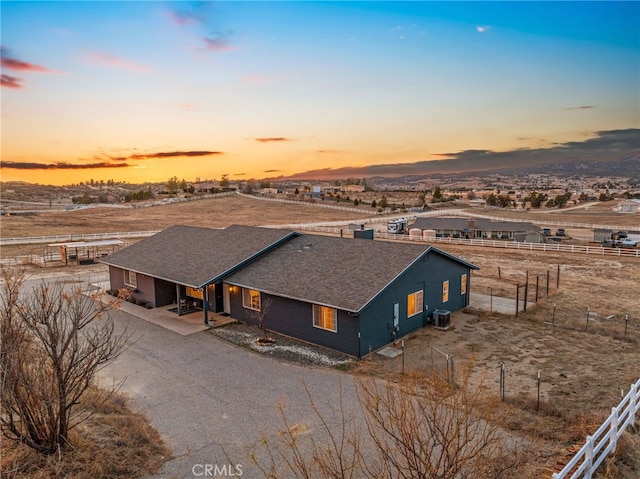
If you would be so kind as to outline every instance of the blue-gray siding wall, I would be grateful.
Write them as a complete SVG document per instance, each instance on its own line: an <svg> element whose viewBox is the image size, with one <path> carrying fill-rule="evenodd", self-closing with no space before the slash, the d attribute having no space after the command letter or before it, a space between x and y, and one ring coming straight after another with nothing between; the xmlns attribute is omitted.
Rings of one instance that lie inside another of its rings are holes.
<svg viewBox="0 0 640 479"><path fill-rule="evenodd" d="M261 299L263 307L270 299L271 303L265 317L265 323L267 329L346 353L358 357L357 317L351 316L346 312L341 310L337 310L337 332L328 331L313 326L313 304L261 293ZM230 294L231 316L236 319L244 322L257 323L257 313L243 307L242 298L242 288L234 287Z"/></svg>
<svg viewBox="0 0 640 479"><path fill-rule="evenodd" d="M467 273L467 283L470 284L470 270L466 266L434 252L430 252L415 263L383 291L378 297L362 310L360 316L361 350L363 355L369 352L369 348L375 350L393 341L393 322L394 304L399 303L399 326L400 330L397 337L404 336L426 324L435 309L443 309L454 311L466 307L468 294L461 294L461 276ZM407 318L407 298L409 294L420 290L424 290L424 297L423 301L425 309L423 313ZM446 303L442 302L443 281L449 280L449 299Z"/></svg>

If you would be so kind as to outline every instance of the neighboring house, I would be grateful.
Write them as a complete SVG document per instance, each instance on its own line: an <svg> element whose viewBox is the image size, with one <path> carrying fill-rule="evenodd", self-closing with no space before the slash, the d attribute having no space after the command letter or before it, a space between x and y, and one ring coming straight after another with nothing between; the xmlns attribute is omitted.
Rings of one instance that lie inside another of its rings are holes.
<svg viewBox="0 0 640 479"><path fill-rule="evenodd" d="M537 233L541 231L540 227L528 222L519 222L493 221L486 219L480 219L453 217L436 217L432 218L417 218L414 224L410 225L411 229L431 230L435 231L437 237L447 237L473 239L495 239L514 240L518 234L526 235L530 233Z"/></svg>
<svg viewBox="0 0 640 479"><path fill-rule="evenodd" d="M340 351L359 358L429 323L435 309L457 310L469 305L470 273L477 266L438 249L421 245L302 234L273 229L234 226L221 230L175 226L104 259L110 267L112 289L121 287L129 272L136 271L137 293L141 297L157 298L159 286L166 305L173 298L179 301L185 294L197 300L198 289L204 292L203 309L223 312L240 321L256 323L261 316L267 329ZM253 247L247 247L243 241L253 239ZM191 253L198 257L190 260ZM146 280L141 284L141 274ZM166 260L170 265L162 266Z"/></svg>
<svg viewBox="0 0 640 479"><path fill-rule="evenodd" d="M617 206L613 208L613 212L626 213L638 213L640 210L640 199L630 199L625 201L620 202Z"/></svg>

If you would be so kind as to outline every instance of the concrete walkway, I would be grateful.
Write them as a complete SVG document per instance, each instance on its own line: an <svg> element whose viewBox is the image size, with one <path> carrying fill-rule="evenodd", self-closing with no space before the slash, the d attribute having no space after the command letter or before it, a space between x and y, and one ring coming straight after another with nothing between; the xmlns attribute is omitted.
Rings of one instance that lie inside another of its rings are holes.
<svg viewBox="0 0 640 479"><path fill-rule="evenodd" d="M113 308L184 336L186 336L215 327L218 327L236 321L229 317L210 312L208 314L209 325L204 325L204 315L203 311L199 311L179 316L178 314L169 310L172 306L148 309L125 301L122 301ZM105 293L99 298L103 304L109 304L116 298Z"/></svg>
<svg viewBox="0 0 640 479"><path fill-rule="evenodd" d="M470 302L469 307L483 311L490 312L494 312L511 315L515 315L516 309L516 301L512 299L474 293L470 293ZM524 301L519 301L518 307L518 311L524 311Z"/></svg>

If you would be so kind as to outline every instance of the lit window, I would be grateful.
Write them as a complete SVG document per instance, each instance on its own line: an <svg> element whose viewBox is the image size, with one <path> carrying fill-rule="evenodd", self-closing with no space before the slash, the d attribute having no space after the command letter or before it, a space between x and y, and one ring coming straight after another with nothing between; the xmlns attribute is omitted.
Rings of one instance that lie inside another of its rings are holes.
<svg viewBox="0 0 640 479"><path fill-rule="evenodd" d="M248 309L259 311L261 310L261 299L260 292L255 290L247 289L243 289L243 306Z"/></svg>
<svg viewBox="0 0 640 479"><path fill-rule="evenodd" d="M463 274L461 277L461 295L465 295L467 291L467 274Z"/></svg>
<svg viewBox="0 0 640 479"><path fill-rule="evenodd" d="M124 273L124 283L125 285L133 288L137 288L137 277L135 272L127 270L125 270Z"/></svg>
<svg viewBox="0 0 640 479"><path fill-rule="evenodd" d="M448 280L443 282L442 302L444 303L448 301L449 297L449 282Z"/></svg>
<svg viewBox="0 0 640 479"><path fill-rule="evenodd" d="M313 326L319 328L334 332L337 332L337 311L336 309L318 305L313 305Z"/></svg>
<svg viewBox="0 0 640 479"><path fill-rule="evenodd" d="M407 317L413 316L422 312L423 308L423 291L422 290L409 294L407 298Z"/></svg>

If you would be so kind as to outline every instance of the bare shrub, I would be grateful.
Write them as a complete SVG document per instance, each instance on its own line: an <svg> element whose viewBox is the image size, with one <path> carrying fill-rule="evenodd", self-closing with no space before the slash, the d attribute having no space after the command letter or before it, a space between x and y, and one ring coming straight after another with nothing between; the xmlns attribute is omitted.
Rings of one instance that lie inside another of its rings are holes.
<svg viewBox="0 0 640 479"><path fill-rule="evenodd" d="M90 416L95 408L83 407L81 399L91 386L97 372L116 358L124 349L128 340L127 329L120 336L114 335L114 324L107 312L108 307L83 294L79 285L68 291L59 283L50 285L43 282L31 292L22 294L24 275L3 268L0 310L0 330L2 334L2 348L0 355L1 392L0 397L0 428L7 438L19 441L38 452L49 454L69 446L69 432ZM109 394L108 390L103 396L103 401Z"/></svg>
<svg viewBox="0 0 640 479"><path fill-rule="evenodd" d="M341 390L335 417L331 419L326 409L322 411L307 389L312 409L321 426L315 431L300 433L300 424L292 424L284 407L279 406L285 430L275 440L266 437L249 452L249 457L266 478L282 477L311 478L367 478L386 479L433 478L438 479L515 477L529 450L513 438L509 438L493 421L494 410L497 404L483 397L480 387L472 387L469 382L469 373L465 372L464 377L457 387L435 376L413 375L404 377L399 383L370 381L362 379L357 381L357 397L360 413L350 417L345 411L343 394Z"/></svg>

